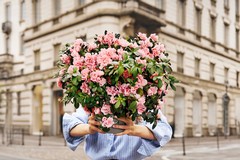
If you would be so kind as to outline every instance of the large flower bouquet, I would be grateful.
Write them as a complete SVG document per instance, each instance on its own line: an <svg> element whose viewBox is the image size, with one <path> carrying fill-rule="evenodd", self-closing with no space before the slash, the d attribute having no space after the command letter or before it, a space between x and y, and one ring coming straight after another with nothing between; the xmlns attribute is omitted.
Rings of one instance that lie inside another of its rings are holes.
<svg viewBox="0 0 240 160"><path fill-rule="evenodd" d="M58 65L60 69L58 73L58 86L64 89L65 93L63 99L66 104L72 102L76 109L81 105L87 113L94 113L96 118L101 121L101 129L107 132L114 123L114 117L131 117L133 121L140 116L144 120L153 124L153 128L157 125L158 111L162 106L164 102L164 97L167 93L169 86L175 91L174 83L178 82L175 77L171 75L172 70L170 60L163 44L159 43L157 34L151 34L148 38L146 34L140 33L134 38L123 39L119 34L115 34L105 31L105 35L96 35L94 43L86 43L81 39L77 39L72 45L66 44L65 48L60 51L60 59Z"/></svg>

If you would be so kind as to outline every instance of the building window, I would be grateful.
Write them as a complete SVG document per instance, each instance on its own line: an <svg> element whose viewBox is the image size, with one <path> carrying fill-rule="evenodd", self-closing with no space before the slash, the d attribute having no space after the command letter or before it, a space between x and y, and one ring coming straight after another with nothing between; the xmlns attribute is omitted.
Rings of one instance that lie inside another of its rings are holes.
<svg viewBox="0 0 240 160"><path fill-rule="evenodd" d="M53 65L56 66L59 59L59 53L61 46L60 42L59 44L56 44L53 46L54 50L54 59L53 57L54 60Z"/></svg>
<svg viewBox="0 0 240 160"><path fill-rule="evenodd" d="M227 84L228 84L228 78L229 68L225 67L224 68L224 83Z"/></svg>
<svg viewBox="0 0 240 160"><path fill-rule="evenodd" d="M33 23L36 24L40 22L41 18L41 9L40 4L41 6L41 0L33 0Z"/></svg>
<svg viewBox="0 0 240 160"><path fill-rule="evenodd" d="M85 0L78 0L78 5L81 6L85 4Z"/></svg>
<svg viewBox="0 0 240 160"><path fill-rule="evenodd" d="M24 53L24 35L23 33L20 37L20 55L23 55Z"/></svg>
<svg viewBox="0 0 240 160"><path fill-rule="evenodd" d="M229 50L228 49L227 46L228 48L229 38L229 25L225 23L224 24L224 39L225 51Z"/></svg>
<svg viewBox="0 0 240 160"><path fill-rule="evenodd" d="M155 6L158 8L163 10L164 8L164 0L155 0Z"/></svg>
<svg viewBox="0 0 240 160"><path fill-rule="evenodd" d="M7 3L5 7L5 17L6 21L11 21L11 7L10 3Z"/></svg>
<svg viewBox="0 0 240 160"><path fill-rule="evenodd" d="M216 39L216 17L211 16L210 19L210 38L214 43Z"/></svg>
<svg viewBox="0 0 240 160"><path fill-rule="evenodd" d="M239 87L239 80L240 72L238 70L236 73L236 86Z"/></svg>
<svg viewBox="0 0 240 160"><path fill-rule="evenodd" d="M195 58L195 77L200 77L200 59L199 58Z"/></svg>
<svg viewBox="0 0 240 160"><path fill-rule="evenodd" d="M61 0L53 0L54 14L54 16L57 16L61 14Z"/></svg>
<svg viewBox="0 0 240 160"><path fill-rule="evenodd" d="M179 31L180 33L184 33L184 31L186 20L186 0L178 0L178 12L177 16L178 20L178 24L180 27Z"/></svg>
<svg viewBox="0 0 240 160"><path fill-rule="evenodd" d="M239 47L239 29L236 29L236 49L238 53L239 51L240 48Z"/></svg>
<svg viewBox="0 0 240 160"><path fill-rule="evenodd" d="M40 70L40 50L36 50L35 52L34 50L34 71Z"/></svg>
<svg viewBox="0 0 240 160"><path fill-rule="evenodd" d="M26 5L25 0L21 0L20 5L20 21L24 21L26 18Z"/></svg>
<svg viewBox="0 0 240 160"><path fill-rule="evenodd" d="M240 19L239 12L239 0L235 0L235 12L236 18L236 22L239 22L239 17Z"/></svg>
<svg viewBox="0 0 240 160"><path fill-rule="evenodd" d="M216 7L216 0L211 0L211 5L215 7Z"/></svg>
<svg viewBox="0 0 240 160"><path fill-rule="evenodd" d="M224 0L224 9L226 14L230 13L229 12L229 0Z"/></svg>
<svg viewBox="0 0 240 160"><path fill-rule="evenodd" d="M18 116L21 115L21 92L17 92L17 114Z"/></svg>
<svg viewBox="0 0 240 160"><path fill-rule="evenodd" d="M181 73L185 72L184 71L184 70L183 63L184 65L183 60L184 54L182 52L178 52L177 55L177 71Z"/></svg>
<svg viewBox="0 0 240 160"><path fill-rule="evenodd" d="M210 72L209 73L210 77L210 81L215 81L215 75L214 77L215 73L215 64L214 63L210 63Z"/></svg>
<svg viewBox="0 0 240 160"><path fill-rule="evenodd" d="M200 40L201 36L201 32L202 18L201 19L202 15L201 11L202 13L201 9L196 8L195 11L195 24L196 38L198 40Z"/></svg>

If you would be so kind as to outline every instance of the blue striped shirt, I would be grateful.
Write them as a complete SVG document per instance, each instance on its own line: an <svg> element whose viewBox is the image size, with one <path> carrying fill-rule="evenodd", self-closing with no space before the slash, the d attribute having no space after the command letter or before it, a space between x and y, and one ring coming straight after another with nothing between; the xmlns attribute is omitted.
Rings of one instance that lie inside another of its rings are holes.
<svg viewBox="0 0 240 160"><path fill-rule="evenodd" d="M87 135L80 137L73 137L69 135L70 130L77 125L83 123L87 123L88 119L88 115L87 115L80 106L78 110L71 115L65 113L63 119L63 131L64 137L67 142L67 145L73 150L75 150L79 144L85 140L85 151L89 158L93 160L108 160L112 159L123 160L141 160L152 155L156 151L170 140L172 135L172 130L170 126L167 121L166 117L160 112L161 116L161 121L160 119L157 125L153 130L151 124L142 122L140 125L144 125L148 127L153 133L157 140L149 140L134 136L122 135L124 136L116 136L110 133L104 134L98 133Z"/></svg>

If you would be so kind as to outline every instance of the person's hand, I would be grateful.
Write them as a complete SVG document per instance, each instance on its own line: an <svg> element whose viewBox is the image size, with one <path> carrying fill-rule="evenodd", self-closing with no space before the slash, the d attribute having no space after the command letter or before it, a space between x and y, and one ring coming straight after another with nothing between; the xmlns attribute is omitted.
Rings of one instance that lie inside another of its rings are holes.
<svg viewBox="0 0 240 160"><path fill-rule="evenodd" d="M94 114L90 114L92 115L88 118L89 130L89 134L93 134L97 132L104 134L106 132L103 131L99 128L100 124L100 122L96 121L95 118Z"/></svg>
<svg viewBox="0 0 240 160"><path fill-rule="evenodd" d="M121 121L122 121L127 125L113 125L113 128L123 129L125 131L115 134L116 136L129 135L133 135L134 133L135 125L131 118L127 118L123 117L125 118L120 117L122 118L116 118Z"/></svg>

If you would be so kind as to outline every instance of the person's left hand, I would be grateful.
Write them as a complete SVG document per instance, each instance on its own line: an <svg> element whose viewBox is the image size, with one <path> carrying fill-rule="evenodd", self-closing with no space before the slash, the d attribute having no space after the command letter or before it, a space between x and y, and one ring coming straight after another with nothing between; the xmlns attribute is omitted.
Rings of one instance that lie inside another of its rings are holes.
<svg viewBox="0 0 240 160"><path fill-rule="evenodd" d="M115 134L117 136L121 136L126 134L127 135L133 135L135 127L135 125L131 118L128 118L122 117L120 118L116 118L119 120L124 122L126 124L124 125L113 125L113 128L123 129L125 131Z"/></svg>

